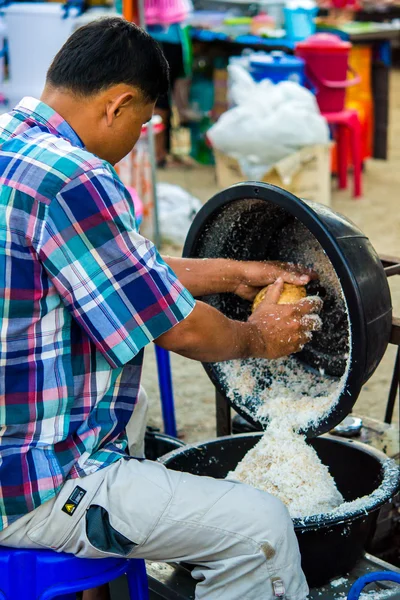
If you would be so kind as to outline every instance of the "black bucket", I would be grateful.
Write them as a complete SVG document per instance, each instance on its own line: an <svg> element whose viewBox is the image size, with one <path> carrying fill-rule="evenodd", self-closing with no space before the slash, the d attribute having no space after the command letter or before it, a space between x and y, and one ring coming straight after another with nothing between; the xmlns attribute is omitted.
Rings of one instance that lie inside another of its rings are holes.
<svg viewBox="0 0 400 600"><path fill-rule="evenodd" d="M163 433L158 430L147 428L145 435L145 455L146 459L154 461L176 449L179 449L187 445L184 442L176 438Z"/></svg>
<svg viewBox="0 0 400 600"><path fill-rule="evenodd" d="M300 547L303 570L311 587L325 585L330 579L347 574L362 555L374 533L376 522L380 507L389 501L400 488L400 479L398 467L382 453L363 444L326 435L309 441L324 464L328 466L346 502L365 496L370 496L365 507L339 516L329 514L293 520ZM159 461L174 470L218 478L224 478L259 440L262 434L256 433L225 437L175 450Z"/></svg>
<svg viewBox="0 0 400 600"><path fill-rule="evenodd" d="M184 256L196 258L229 258L239 260L296 260L295 250L304 247L296 234L296 226L300 223L320 245L330 261L340 281L347 306L352 333L350 341L341 332L348 333L347 313L336 305L334 295L327 296L322 313L323 328L296 358L312 368L320 369L334 377L340 377L345 371L349 350L351 354L351 365L339 401L330 414L315 427L303 432L310 437L328 432L350 413L363 385L374 372L386 349L390 337L392 317L390 291L382 264L367 237L349 220L322 205L305 202L285 191L267 184L243 183L222 191L205 204L195 218L188 234L184 249ZM260 406L257 398L230 397L228 383L214 364L204 364L206 371L219 392L231 403L237 412L257 426L260 422L256 409ZM232 319L247 320L251 304L232 294L217 294L203 299ZM268 381L267 369L263 380Z"/></svg>

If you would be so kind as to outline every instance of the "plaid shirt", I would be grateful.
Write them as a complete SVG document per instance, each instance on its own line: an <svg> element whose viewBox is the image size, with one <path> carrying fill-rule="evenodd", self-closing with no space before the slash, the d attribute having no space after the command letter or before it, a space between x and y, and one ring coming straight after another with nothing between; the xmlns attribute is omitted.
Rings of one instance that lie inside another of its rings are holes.
<svg viewBox="0 0 400 600"><path fill-rule="evenodd" d="M194 300L159 256L154 246L137 232L132 201L111 165L87 152L78 136L62 118L46 105L32 98L26 98L11 112L0 116L0 503L0 530L56 495L66 479L86 476L120 459L126 451L125 427L132 413L138 395L144 346L185 318L194 307Z"/></svg>

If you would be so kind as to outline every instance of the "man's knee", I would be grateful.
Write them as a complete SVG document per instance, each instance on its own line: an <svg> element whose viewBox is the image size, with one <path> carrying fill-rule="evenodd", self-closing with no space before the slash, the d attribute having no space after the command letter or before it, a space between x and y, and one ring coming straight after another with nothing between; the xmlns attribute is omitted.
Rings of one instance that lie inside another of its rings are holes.
<svg viewBox="0 0 400 600"><path fill-rule="evenodd" d="M234 486L229 503L229 509L232 523L237 523L240 528L244 529L243 534L259 543L269 540L272 542L278 542L282 537L288 533L293 532L293 525L287 509L281 501L267 493L243 484L238 484Z"/></svg>

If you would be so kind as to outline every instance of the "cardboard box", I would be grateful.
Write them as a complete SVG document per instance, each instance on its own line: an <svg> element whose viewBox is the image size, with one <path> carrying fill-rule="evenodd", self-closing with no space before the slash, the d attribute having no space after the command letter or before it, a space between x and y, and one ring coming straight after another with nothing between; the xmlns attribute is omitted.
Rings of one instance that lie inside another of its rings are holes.
<svg viewBox="0 0 400 600"><path fill-rule="evenodd" d="M331 206L331 145L317 145L307 147L283 159L274 165L262 178L263 182L270 183L286 190L303 199L321 203L327 206ZM242 172L238 161L214 149L218 187L225 188L248 179Z"/></svg>

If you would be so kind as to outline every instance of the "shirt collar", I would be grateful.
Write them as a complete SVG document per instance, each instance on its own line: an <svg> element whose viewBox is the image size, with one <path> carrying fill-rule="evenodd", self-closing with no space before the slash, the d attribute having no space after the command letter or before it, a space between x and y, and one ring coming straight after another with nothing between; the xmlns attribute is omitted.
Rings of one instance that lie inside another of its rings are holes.
<svg viewBox="0 0 400 600"><path fill-rule="evenodd" d="M84 148L84 144L80 138L68 123L56 112L46 104L32 97L24 97L21 101L15 108L14 111L22 113L37 122L45 126L55 134L66 139L74 146Z"/></svg>

